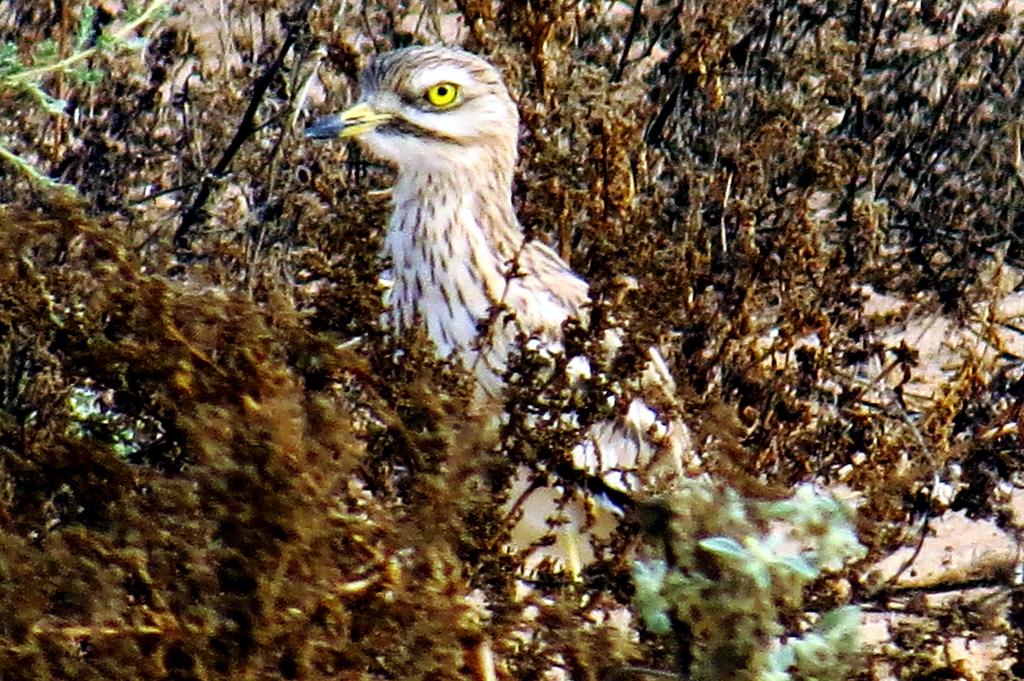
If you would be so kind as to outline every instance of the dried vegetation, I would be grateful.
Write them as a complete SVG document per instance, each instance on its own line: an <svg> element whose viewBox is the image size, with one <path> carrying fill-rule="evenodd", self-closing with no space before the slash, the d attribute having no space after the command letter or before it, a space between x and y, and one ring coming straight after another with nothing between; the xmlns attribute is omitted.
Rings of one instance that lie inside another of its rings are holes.
<svg viewBox="0 0 1024 681"><path fill-rule="evenodd" d="M499 434L466 416L468 387L461 373L433 360L420 338L393 339L379 326L378 249L388 203L366 190L387 187L388 172L341 145L312 147L300 135L304 116L347 103L367 51L454 36L499 63L520 105L524 129L516 205L530 232L557 245L599 297L591 332L573 332L573 344L586 349L607 314L630 331L615 377L634 375L650 342L661 342L679 386L678 416L692 427L708 472L752 498L781 498L802 480L842 483L860 496L859 533L875 559L918 539L922 519L955 509L1020 532L1007 500L1021 472L1021 357L1002 307L1024 261L1024 90L1020 6L1013 3L861 2L375 2L184 2L149 30L145 50L89 58L103 78L86 84L58 72L40 85L67 104L67 115L48 114L23 90L0 87L0 138L8 148L75 192L47 189L10 164L0 174L0 614L0 678L13 679L483 678L491 652L508 678L535 678L558 666L576 679L645 678L628 666L681 671L690 641L647 634L632 639L592 614L631 603L630 556L638 541L627 525L604 542L577 581L543 564L526 601L512 598L524 554L503 550L508 479L516 463L578 495L574 482L554 474L573 433L528 428L516 418ZM1004 637L1003 658L989 678L1024 677L1024 600L998 571L968 585L989 588L978 605L966 594L941 607L851 574L852 593L824 579L807 596L822 610L847 600L877 609L912 607L918 615L861 672L884 667L897 678L956 678L962 671L946 653L951 637ZM72 51L81 4L15 1L0 5L0 36L26 60L44 39ZM919 380L932 358L892 329L931 314L951 328L937 380ZM509 407L514 416L570 398L532 373L526 356ZM118 2L100 2L92 24L99 36L123 9ZM604 417L600 400L574 406L586 422ZM465 599L475 589L489 605L486 614ZM880 312L874 302L882 295L899 303Z"/></svg>

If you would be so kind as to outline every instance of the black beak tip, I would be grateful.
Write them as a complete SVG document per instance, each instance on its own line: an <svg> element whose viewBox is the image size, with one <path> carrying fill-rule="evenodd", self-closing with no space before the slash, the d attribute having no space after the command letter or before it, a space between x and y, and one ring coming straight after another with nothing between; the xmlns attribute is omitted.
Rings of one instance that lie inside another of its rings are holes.
<svg viewBox="0 0 1024 681"><path fill-rule="evenodd" d="M338 116L333 115L331 116L323 117L316 120L307 127L304 132L304 137L312 139L332 139L337 138L344 127Z"/></svg>

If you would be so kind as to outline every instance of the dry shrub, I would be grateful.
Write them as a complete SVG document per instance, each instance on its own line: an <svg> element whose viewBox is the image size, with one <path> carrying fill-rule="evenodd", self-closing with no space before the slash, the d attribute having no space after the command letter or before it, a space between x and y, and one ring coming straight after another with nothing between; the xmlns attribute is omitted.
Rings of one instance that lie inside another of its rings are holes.
<svg viewBox="0 0 1024 681"><path fill-rule="evenodd" d="M365 52L438 37L455 15L465 20L465 46L490 55L502 68L521 109L524 139L515 199L529 233L552 242L591 283L597 303L590 333L576 330L572 342L585 349L611 316L631 333L611 379L632 375L650 343L661 342L680 385L678 415L693 427L709 471L754 497L780 497L799 480L841 480L864 496L860 530L876 556L909 539L921 513L945 510L930 492L933 479L952 485L952 507L1011 526L1011 512L995 491L1019 474L1020 357L968 357L929 400L910 402L902 381L879 393L864 382L871 362L908 377L920 359L881 332L897 316L940 312L965 325L997 297L993 263L1021 266L1020 214L1021 29L1012 9L958 12L935 3L484 3L391 3L276 3L233 0L220 15L203 3L183 4L153 32L145 52L94 60L106 78L88 88L57 77L44 85L69 102L69 117L46 116L22 94L0 91L0 137L54 178L77 188L81 203L39 190L17 172L0 174L0 302L0 589L9 608L0 622L0 674L5 678L465 678L488 638L516 678L534 678L557 661L580 678L598 678L628 661L673 668L673 644L648 636L635 644L588 620L591 605L628 605L630 535L615 534L578 584L542 570L530 620L511 594L519 557L502 552L501 504L514 463L524 463L543 479L567 434L512 427L498 434L466 413L468 387L462 373L434 360L420 338L393 339L381 328L376 257L388 206L365 190L387 186L389 173L349 148L307 145L292 126L292 108L315 62L327 91L314 87L307 107L334 109L346 103ZM14 2L0 14L0 35L25 51L45 38L66 46L77 16L69 4ZM922 656L907 636L896 670L943 674L942 644L956 627L936 627ZM904 311L881 317L865 309L864 286L911 301ZM1008 655L1020 655L1019 599L993 627L1009 634ZM508 408L522 414L559 391L517 391ZM463 603L474 588L483 590L493 610L487 620ZM251 103L252 129L230 145ZM96 29L114 17L105 2Z"/></svg>

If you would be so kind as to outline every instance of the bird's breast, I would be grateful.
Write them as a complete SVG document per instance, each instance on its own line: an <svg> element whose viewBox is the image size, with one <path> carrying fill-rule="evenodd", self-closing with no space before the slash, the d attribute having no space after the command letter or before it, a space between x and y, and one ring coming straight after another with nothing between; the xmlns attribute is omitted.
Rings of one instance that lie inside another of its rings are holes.
<svg viewBox="0 0 1024 681"><path fill-rule="evenodd" d="M407 329L422 323L441 357L470 349L476 341L480 323L488 318L492 305L500 299L505 280L503 263L499 262L480 230L476 228L474 215L464 205L446 201L432 204L410 201L405 204L397 203L385 244L384 255L392 264L393 287L389 303L391 321L396 328Z"/></svg>
<svg viewBox="0 0 1024 681"><path fill-rule="evenodd" d="M492 225L505 213L477 200L457 199L457 192L433 191L434 200L425 200L422 186L418 192L395 192L395 206L384 247L384 257L391 262L393 284L388 303L390 324L402 330L422 325L441 358L457 354L464 366L486 383L492 383L505 372L509 352L520 334L536 336L553 348L561 342L561 324L586 301L586 286L551 250L536 243L524 243L510 206L507 212L512 224Z"/></svg>

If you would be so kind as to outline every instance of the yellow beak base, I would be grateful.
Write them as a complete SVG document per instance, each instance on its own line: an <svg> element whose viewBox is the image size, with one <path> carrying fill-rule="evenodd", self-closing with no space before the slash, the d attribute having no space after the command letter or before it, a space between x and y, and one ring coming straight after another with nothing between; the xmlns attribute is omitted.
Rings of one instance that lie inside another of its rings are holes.
<svg viewBox="0 0 1024 681"><path fill-rule="evenodd" d="M305 137L316 139L329 139L354 137L371 131L392 118L390 114L380 113L367 103L359 103L341 113L321 118L305 129Z"/></svg>

